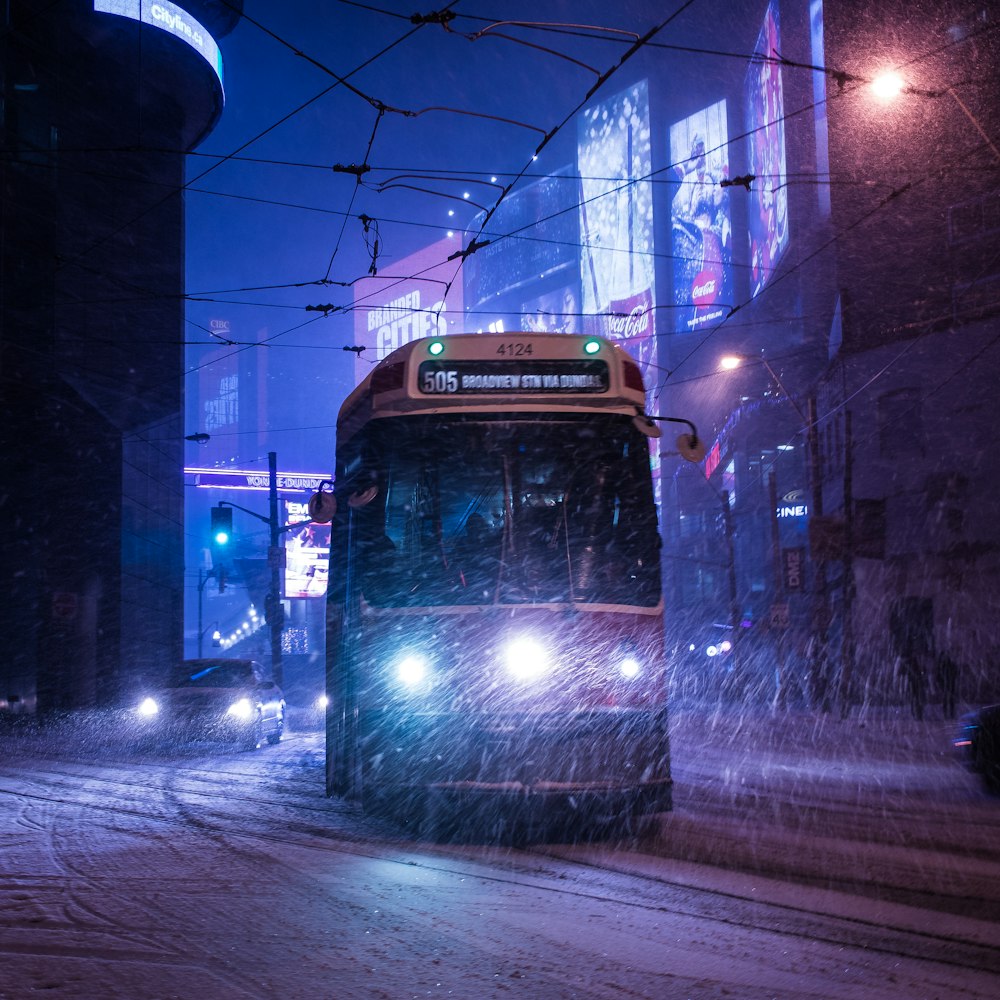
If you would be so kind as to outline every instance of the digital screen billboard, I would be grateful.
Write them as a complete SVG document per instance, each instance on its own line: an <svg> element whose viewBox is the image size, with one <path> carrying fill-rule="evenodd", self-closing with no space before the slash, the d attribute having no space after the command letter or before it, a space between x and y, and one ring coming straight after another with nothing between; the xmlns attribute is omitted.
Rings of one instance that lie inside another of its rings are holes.
<svg viewBox="0 0 1000 1000"><path fill-rule="evenodd" d="M394 263L390 273L362 279L354 284L354 346L365 349L356 354L355 382L359 383L375 365L393 351L415 339L464 332L461 319L463 305L462 282L457 263L447 258L462 247L458 236L444 239Z"/></svg>
<svg viewBox="0 0 1000 1000"><path fill-rule="evenodd" d="M94 12L114 14L147 24L165 31L189 45L206 60L222 84L223 78L223 65L220 49L212 35L193 17L184 9L166 0L94 0Z"/></svg>
<svg viewBox="0 0 1000 1000"><path fill-rule="evenodd" d="M823 216L829 217L831 213L831 195L829 183L829 150L826 78L825 72L817 69L812 72L813 84L813 99L816 149L817 193L819 210ZM811 58L813 66L822 67L826 64L823 18L823 0L813 0L810 4L810 24Z"/></svg>
<svg viewBox="0 0 1000 1000"><path fill-rule="evenodd" d="M689 333L721 320L733 304L732 227L728 187L722 187L721 182L729 178L727 103L722 100L672 125L669 131L670 159L678 180L671 204L673 271L674 330L678 333Z"/></svg>
<svg viewBox="0 0 1000 1000"><path fill-rule="evenodd" d="M501 201L488 221L481 212L473 220L466 238L476 237L485 224L480 239L490 241L467 259L463 265L465 302L468 312L468 331L515 329L544 332L579 332L575 327L579 318L578 265L579 224L576 212L566 209L579 203L579 184L570 167L564 167L513 192Z"/></svg>
<svg viewBox="0 0 1000 1000"><path fill-rule="evenodd" d="M612 97L586 109L578 120L578 167L581 178L580 226L582 247L580 260L583 321L583 332L603 335L618 342L638 361L647 383L656 358L653 306L655 298L653 253L654 247L651 172L651 148L647 81L641 81Z"/></svg>
<svg viewBox="0 0 1000 1000"><path fill-rule="evenodd" d="M329 524L310 523L299 529L291 529L285 533L284 542L285 565L284 572L284 598L308 598L325 596L328 582L331 529ZM285 500L284 504L286 523L294 523L310 520L307 503Z"/></svg>
<svg viewBox="0 0 1000 1000"><path fill-rule="evenodd" d="M754 177L748 197L748 230L751 274L750 281L751 297L756 296L770 279L789 238L787 213L786 158L782 78L780 65L775 60L781 52L779 12L776 0L772 0L767 9L755 50L755 59L751 61L745 80L744 92L748 154L748 173Z"/></svg>
<svg viewBox="0 0 1000 1000"><path fill-rule="evenodd" d="M520 309L522 319L521 328L527 332L560 333L577 334L581 332L581 322L578 284L574 282L523 302Z"/></svg>
<svg viewBox="0 0 1000 1000"><path fill-rule="evenodd" d="M265 329L251 334L224 318L212 318L209 327L214 339L230 342L214 349L200 349L190 357L198 360L194 363L189 362L188 378L196 383L196 391L187 391L185 404L191 427L209 436L189 451L188 457L205 466L232 462L235 440L248 449L260 449L266 432L266 423L262 415L266 412L269 358L266 352L246 352L232 342L258 340L267 334Z"/></svg>
<svg viewBox="0 0 1000 1000"><path fill-rule="evenodd" d="M655 301L653 205L651 175L652 159L648 83L644 79L607 99L585 109L578 118L577 155L581 186L579 217L580 245L581 333L603 335L616 342L638 362L647 390L647 407L651 408L658 380L657 351L653 305ZM656 501L660 501L660 464L658 444L650 443Z"/></svg>

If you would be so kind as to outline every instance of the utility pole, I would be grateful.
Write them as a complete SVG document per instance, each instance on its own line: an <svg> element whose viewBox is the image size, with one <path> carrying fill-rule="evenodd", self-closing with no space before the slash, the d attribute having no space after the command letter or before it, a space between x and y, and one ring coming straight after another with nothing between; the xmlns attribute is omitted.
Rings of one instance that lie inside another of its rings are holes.
<svg viewBox="0 0 1000 1000"><path fill-rule="evenodd" d="M773 467L768 476L773 572L773 586L774 594L772 603L771 626L777 637L775 649L777 659L776 670L776 692L775 705L779 708L785 708L787 704L786 669L785 657L786 631L789 626L788 611L785 592L780 540L780 532L777 514L777 487L775 473Z"/></svg>
<svg viewBox="0 0 1000 1000"><path fill-rule="evenodd" d="M811 626L810 673L811 700L814 706L827 713L830 709L829 689L828 642L829 616L827 596L826 554L818 544L820 532L810 532L810 554L814 564L812 577L813 583ZM821 478L816 400L814 395L808 398L808 443L811 492L811 507L810 516L816 528L823 524L823 495Z"/></svg>
<svg viewBox="0 0 1000 1000"><path fill-rule="evenodd" d="M220 501L220 505L238 509L269 525L269 540L268 561L270 573L269 591L265 599L265 616L270 629L272 676L276 684L283 687L282 635L284 624L284 608L281 597L281 572L284 567L285 551L279 544L280 535L283 531L301 528L312 522L312 519L279 526L277 479L277 458L275 452L268 452L269 472L269 517L228 501Z"/></svg>
<svg viewBox="0 0 1000 1000"><path fill-rule="evenodd" d="M852 413L847 408L844 413L845 426L844 461L844 526L842 657L839 697L841 718L846 719L849 713L855 654L854 620L853 619L855 596L854 561L854 528Z"/></svg>
<svg viewBox="0 0 1000 1000"><path fill-rule="evenodd" d="M284 551L279 545L277 478L277 465L276 452L268 452L269 476L269 527L270 531L268 560L270 569L270 590L266 600L266 615L270 630L272 671L273 680L280 688L283 684L282 635L284 620L284 606L281 600L281 573Z"/></svg>
<svg viewBox="0 0 1000 1000"><path fill-rule="evenodd" d="M203 549L199 567L199 574L197 590L198 594L198 630L197 655L199 659L203 657L203 638L204 634L203 615L204 589L208 580L213 578L218 579L217 569L211 565L211 557L208 549Z"/></svg>
<svg viewBox="0 0 1000 1000"><path fill-rule="evenodd" d="M729 490L722 490L721 497L723 511L729 575L729 590L732 637L731 638L732 645L731 658L733 662L733 673L742 695L742 658L740 646L740 628L742 617L738 596L734 541Z"/></svg>
<svg viewBox="0 0 1000 1000"><path fill-rule="evenodd" d="M198 630L197 653L198 658L201 659L203 654L203 593L206 581L210 573L206 575L205 568L199 564L198 597L198 619L197 626Z"/></svg>

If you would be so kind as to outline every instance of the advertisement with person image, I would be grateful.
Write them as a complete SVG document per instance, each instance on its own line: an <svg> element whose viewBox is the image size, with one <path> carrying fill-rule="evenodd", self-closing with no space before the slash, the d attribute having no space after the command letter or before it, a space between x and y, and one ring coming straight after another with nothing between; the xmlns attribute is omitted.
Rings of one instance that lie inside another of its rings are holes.
<svg viewBox="0 0 1000 1000"><path fill-rule="evenodd" d="M722 100L674 124L669 132L670 154L677 181L671 207L672 248L674 260L674 328L677 333L690 333L721 320L733 304L732 229L728 188L720 183L729 178L728 126L726 101Z"/></svg>
<svg viewBox="0 0 1000 1000"><path fill-rule="evenodd" d="M648 85L643 80L603 102L586 109L579 118L578 165L581 178L581 276L584 331L622 342L622 346L638 361L647 381L656 362L653 304L655 300L653 254L654 247Z"/></svg>

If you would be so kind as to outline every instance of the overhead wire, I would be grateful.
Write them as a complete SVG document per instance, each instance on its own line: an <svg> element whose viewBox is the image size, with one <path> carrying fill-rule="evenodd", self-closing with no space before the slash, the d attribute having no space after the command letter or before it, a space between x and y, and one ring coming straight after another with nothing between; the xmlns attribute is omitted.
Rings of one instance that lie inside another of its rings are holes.
<svg viewBox="0 0 1000 1000"><path fill-rule="evenodd" d="M830 241L818 248L813 252L813 256L817 253L821 252L825 249L840 236L844 235L848 231L861 224L872 215L880 211L897 198L908 191L913 184L898 185L891 186L888 194L880 200L878 204L877 204L861 217L852 223L844 230L843 230ZM797 267L804 266L806 259L794 265ZM522 178L527 172L522 170L522 173L517 176ZM729 141L738 141L738 137ZM483 235L483 231L481 228L479 235ZM789 273L786 271L783 276L787 275ZM516 235L514 234L506 234L509 236ZM884 183L888 186L888 182L884 182ZM816 71L814 67L812 71ZM805 111L809 109L801 109ZM770 287L774 287L773 283ZM731 326L736 324L730 324Z"/></svg>
<svg viewBox="0 0 1000 1000"><path fill-rule="evenodd" d="M288 287L301 287L312 284L314 282L300 282L296 283L291 283ZM657 47L665 47L665 43L655 43L651 38L647 39L645 44L653 45L657 45ZM515 179L521 178L527 175L528 171L525 169L520 172ZM350 213L343 213L344 220L346 226L346 222L349 217ZM198 177L193 179L194 180L200 179L200 178L210 171L206 171L203 173L198 175ZM237 154L232 154L228 157L219 162L225 162L225 159L231 158L235 155L238 155L238 151ZM741 55L736 53L727 53L727 55L731 55L735 57ZM694 51L698 51L704 53L711 51L712 50L691 50ZM241 150L251 143L248 143L240 147ZM261 305L258 303L246 303L252 305ZM509 184L507 188L508 193L512 184ZM291 113L293 114L305 106L304 104L295 112ZM745 59L747 57L743 53L741 57ZM725 54L723 53L718 53L713 51L712 54ZM298 326L292 328L293 330L299 328ZM506 234L509 236L512 236L516 234ZM369 143L369 150L370 152L371 143ZM588 37L595 37L592 35L588 35ZM287 117L281 121L287 120ZM556 133L554 129L552 134ZM479 233L482 234L482 228ZM275 336L280 336L284 334L280 334ZM565 125L565 121L561 124ZM496 208L494 205L494 212ZM278 287L284 287L282 286L275 286ZM261 135L266 133L260 133ZM736 141L735 139L730 141ZM461 266L461 260L459 266ZM498 200L502 200L502 198ZM187 187L187 185L184 186ZM344 310L347 311L347 309Z"/></svg>
<svg viewBox="0 0 1000 1000"><path fill-rule="evenodd" d="M289 283L289 287L294 287L304 285L311 284L311 282L301 282L299 283ZM346 221L349 216L349 213L344 213L345 226L346 225ZM647 179L651 182L655 181L655 177ZM225 193L219 192L220 196ZM742 58L746 58L745 54ZM198 176L204 176L204 174ZM513 234L507 234L510 235L515 235ZM664 256L669 256L668 254ZM280 287L279 285L275 287ZM209 171L204 172L206 173Z"/></svg>

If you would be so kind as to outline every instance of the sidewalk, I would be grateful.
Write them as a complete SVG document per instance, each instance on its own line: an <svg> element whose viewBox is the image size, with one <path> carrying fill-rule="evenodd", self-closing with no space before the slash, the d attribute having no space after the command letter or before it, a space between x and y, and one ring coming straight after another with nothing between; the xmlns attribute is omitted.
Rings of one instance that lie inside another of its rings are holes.
<svg viewBox="0 0 1000 1000"><path fill-rule="evenodd" d="M779 878L1000 920L1000 799L986 794L977 777L964 769L951 744L956 723L939 717L916 721L903 708L860 712L848 718L798 709L781 712L752 709L738 714L732 706L687 706L672 711L671 744L675 788L673 812L664 817L654 848L658 856Z"/></svg>

